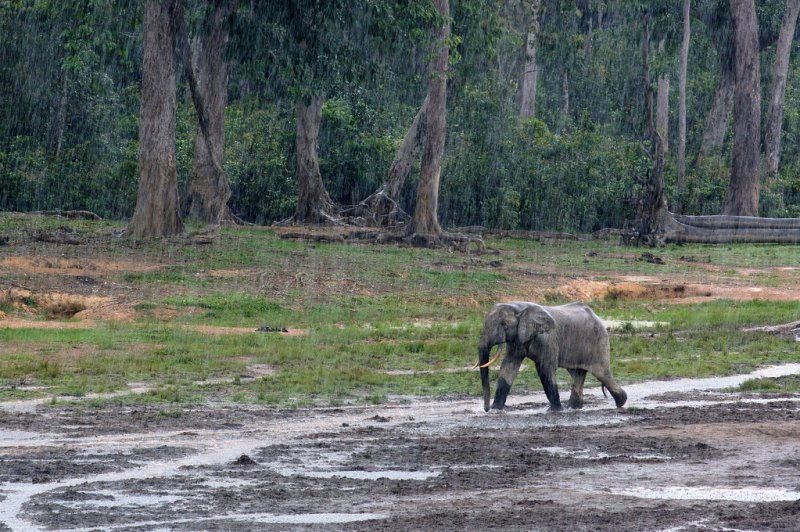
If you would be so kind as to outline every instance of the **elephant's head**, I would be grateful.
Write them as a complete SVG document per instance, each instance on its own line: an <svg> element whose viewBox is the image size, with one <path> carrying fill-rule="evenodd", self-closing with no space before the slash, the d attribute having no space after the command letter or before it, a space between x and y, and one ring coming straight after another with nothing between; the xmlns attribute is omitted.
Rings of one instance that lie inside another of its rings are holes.
<svg viewBox="0 0 800 532"><path fill-rule="evenodd" d="M485 319L479 342L479 361L481 380L482 384L485 410L489 410L490 393L489 386L488 367L496 360L500 353L500 347L493 360L489 362L489 355L492 348L496 345L500 345L517 340L518 315L523 308L517 303L504 303L495 305L488 314Z"/></svg>
<svg viewBox="0 0 800 532"><path fill-rule="evenodd" d="M555 322L552 316L543 308L537 305L529 303L512 302L508 303L496 304L491 310L485 319L479 342L479 363L485 411L490 410L489 366L496 361L500 354L502 348L499 348L494 358L490 361L489 356L491 349L496 345L501 346L509 342L528 343L535 335L545 333L555 326Z"/></svg>
<svg viewBox="0 0 800 532"><path fill-rule="evenodd" d="M550 312L545 308L535 304L531 304L521 312L518 318L518 325L517 334L519 342L524 344L530 341L536 336L548 333L555 327L556 323Z"/></svg>

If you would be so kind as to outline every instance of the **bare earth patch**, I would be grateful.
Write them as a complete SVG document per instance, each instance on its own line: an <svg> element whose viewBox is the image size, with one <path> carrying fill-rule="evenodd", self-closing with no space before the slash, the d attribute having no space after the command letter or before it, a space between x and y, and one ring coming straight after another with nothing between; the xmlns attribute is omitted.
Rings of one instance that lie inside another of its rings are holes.
<svg viewBox="0 0 800 532"><path fill-rule="evenodd" d="M81 274L101 276L116 272L133 271L138 272L156 270L159 266L143 262L100 260L83 258L75 259L69 259L54 257L13 256L0 260L0 268L12 269L27 273L48 274L61 274L76 275Z"/></svg>
<svg viewBox="0 0 800 532"><path fill-rule="evenodd" d="M557 288L555 293L571 299L588 301L602 299L673 301L677 303L693 303L717 299L748 300L758 299L791 301L800 299L800 286L795 288L774 288L758 286L726 285L699 283L684 283L645 277L622 277L618 280L609 281L574 280Z"/></svg>
<svg viewBox="0 0 800 532"><path fill-rule="evenodd" d="M413 398L378 406L286 410L257 406L223 404L185 407L166 416L162 406L108 404L90 411L42 405L39 399L0 410L0 481L3 485L0 521L11 529L167 529L262 530L310 529L382 531L407 530L760 530L795 530L800 513L798 396L750 398L724 392L698 404L678 381L657 383L658 390L675 392L669 397L647 397L651 382L631 387L631 406L617 410L595 389L588 390L585 409L549 414L543 394L513 397L505 414L484 414L477 398L424 401ZM271 375L272 367L248 367L251 376Z"/></svg>

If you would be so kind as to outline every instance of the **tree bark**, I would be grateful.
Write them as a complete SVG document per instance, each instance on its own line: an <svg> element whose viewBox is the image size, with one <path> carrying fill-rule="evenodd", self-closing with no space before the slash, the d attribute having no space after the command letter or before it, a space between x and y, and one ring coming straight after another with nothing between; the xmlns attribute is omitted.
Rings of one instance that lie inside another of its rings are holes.
<svg viewBox="0 0 800 532"><path fill-rule="evenodd" d="M765 144L764 148L767 177L772 177L778 173L784 100L790 56L798 15L800 11L800 0L787 0L782 24L776 49L776 55L773 70L773 82L765 134Z"/></svg>
<svg viewBox="0 0 800 532"><path fill-rule="evenodd" d="M299 98L296 103L296 168L299 190L298 203L293 221L297 223L336 223L336 217L332 214L334 205L324 186L319 166L318 147L318 138L322 114L323 98L319 96L312 96L308 104L304 98Z"/></svg>
<svg viewBox="0 0 800 532"><path fill-rule="evenodd" d="M565 71L562 78L562 115L564 123L568 123L569 119L570 111L570 104L569 77L567 72Z"/></svg>
<svg viewBox="0 0 800 532"><path fill-rule="evenodd" d="M734 128L733 157L727 203L723 214L745 216L758 216L759 185L760 129L760 77L758 27L754 0L729 0L734 24L735 57Z"/></svg>
<svg viewBox="0 0 800 532"><path fill-rule="evenodd" d="M691 32L690 25L690 0L684 0L683 5L683 38L681 47L678 88L679 96L678 127L678 144L676 158L677 171L676 182L676 195L678 199L675 208L678 213L682 210L682 197L685 186L686 166L686 138L687 134L686 117L686 92L688 68L688 56Z"/></svg>
<svg viewBox="0 0 800 532"><path fill-rule="evenodd" d="M183 231L183 225L180 218L176 166L175 132L176 122L176 79L174 55L177 24L178 0L167 0L163 2L146 1L144 5L142 90L139 132L139 154L140 174L137 201L133 216L126 230L126 235L135 238L152 238L172 236Z"/></svg>
<svg viewBox="0 0 800 532"><path fill-rule="evenodd" d="M541 4L541 0L531 0L530 5L531 10L529 27L527 32L524 69L521 86L520 118L535 117L535 104L538 78L537 73L537 42L539 30L539 12Z"/></svg>
<svg viewBox="0 0 800 532"><path fill-rule="evenodd" d="M224 18L227 13L222 4L216 4L208 31L204 38L196 37L192 42L190 62L185 68L192 68L196 74L198 91L205 110L198 111L198 115L205 114L208 120L206 133L200 127L195 137L195 146L187 193L189 206L189 214L211 225L218 225L225 212L227 203L231 195L231 190L222 168L224 153L224 136L225 132L224 115L227 102L227 86L230 66L223 60L222 53L227 36L223 26Z"/></svg>
<svg viewBox="0 0 800 532"><path fill-rule="evenodd" d="M438 196L446 132L446 88L449 58L450 16L449 0L435 0L436 7L446 20L443 26L433 29L433 53L429 67L427 128L421 164L420 176L414 213L409 233L416 244L433 245L440 243L443 232L438 219Z"/></svg>

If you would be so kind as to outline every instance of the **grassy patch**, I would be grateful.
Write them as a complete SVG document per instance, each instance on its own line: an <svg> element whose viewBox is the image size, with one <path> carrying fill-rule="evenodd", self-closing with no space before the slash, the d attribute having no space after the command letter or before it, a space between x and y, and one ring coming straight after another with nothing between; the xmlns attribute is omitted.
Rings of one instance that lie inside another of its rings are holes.
<svg viewBox="0 0 800 532"><path fill-rule="evenodd" d="M800 376L795 375L791 376L783 377L773 379L769 378L751 379L746 381L739 386L738 390L744 392L769 393L800 393Z"/></svg>
<svg viewBox="0 0 800 532"><path fill-rule="evenodd" d="M228 401L278 405L377 403L405 395L480 397L478 371L461 371L477 359L477 340L485 313L497 299L534 298L551 305L568 301L554 290L571 279L604 280L627 275L793 288L798 282L796 249L791 246L670 246L654 251L665 263L656 265L640 260L643 250L600 241L535 241L489 238L486 243L499 254L479 257L439 250L363 245L316 244L284 240L265 228L223 228L212 246L195 246L160 241L132 243L111 235L121 224L0 216L0 228L12 236L11 253L25 253L19 246L37 230L68 225L91 239L89 246L36 246L36 254L70 258L71 263L105 260L148 265L146 269L92 273L104 282L91 289L113 288L114 298L128 297L137 319L128 321L102 322L88 329L0 329L0 399L35 397L37 392L14 392L16 384L43 386L55 397L126 391L129 383L145 383L153 392L121 395L104 401L134 403L195 404L210 396ZM609 298L590 302L601 317L630 322L641 320L667 323L644 331L631 326L612 333L612 369L622 383L658 378L722 375L746 371L760 364L800 362L796 342L767 334L742 332L745 326L786 323L800 315L800 301L715 301L689 304ZM531 362L514 383L514 394L541 389ZM301 331L299 335L253 332L261 325ZM69 289L76 284L62 273L57 280ZM9 312L13 305L0 299L0 312ZM5 272L10 281L24 284L24 278ZM241 328L228 334L206 328ZM559 371L560 383L567 384L567 372ZM180 410L165 406L165 416Z"/></svg>

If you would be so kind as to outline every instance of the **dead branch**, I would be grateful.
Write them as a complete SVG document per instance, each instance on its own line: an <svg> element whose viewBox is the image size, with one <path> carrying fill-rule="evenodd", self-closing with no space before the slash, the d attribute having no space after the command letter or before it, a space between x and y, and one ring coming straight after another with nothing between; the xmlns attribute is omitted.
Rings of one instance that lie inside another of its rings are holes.
<svg viewBox="0 0 800 532"><path fill-rule="evenodd" d="M103 220L100 216L93 212L84 210L49 210L45 211L32 211L28 214L36 215L62 217L70 219Z"/></svg>

